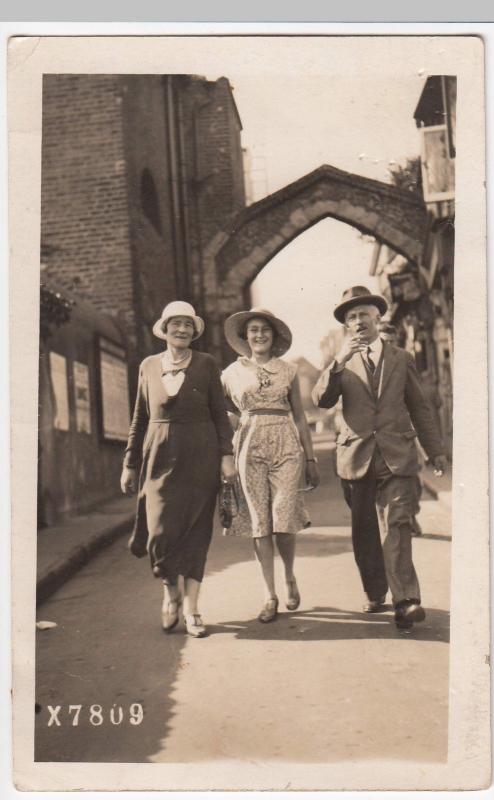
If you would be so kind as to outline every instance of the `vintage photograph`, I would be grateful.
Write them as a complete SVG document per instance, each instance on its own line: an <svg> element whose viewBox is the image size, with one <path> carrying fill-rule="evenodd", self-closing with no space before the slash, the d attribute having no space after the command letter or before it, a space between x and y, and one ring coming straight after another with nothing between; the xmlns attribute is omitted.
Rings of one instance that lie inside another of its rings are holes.
<svg viewBox="0 0 494 800"><path fill-rule="evenodd" d="M481 82L482 53L475 40L439 40L430 59L423 39L404 40L402 56L393 37L304 41L304 69L294 70L281 54L263 76L240 40L237 59L227 50L180 61L179 41L167 72L167 40L155 68L109 69L42 69L39 86L39 283L31 288L39 305L35 512L36 631L32 660L32 766L64 768L64 788L147 788L147 784L70 783L71 766L161 765L161 788L346 788L344 778L330 778L332 765L342 774L383 761L392 766L388 781L348 788L441 788L448 771L452 750L452 658L455 651L451 569L456 493L457 394L454 382L455 349L465 349L455 316L459 275L455 209L458 198L457 164L472 156L462 150L466 95L461 73L473 53ZM274 767L253 782L240 771L259 762ZM189 765L205 769L203 783L188 781ZM305 777L324 764L326 785ZM456 600L469 589L456 575ZM488 538L479 513L480 549ZM227 765L222 778L210 778L219 764ZM438 69L440 47L448 56Z"/></svg>

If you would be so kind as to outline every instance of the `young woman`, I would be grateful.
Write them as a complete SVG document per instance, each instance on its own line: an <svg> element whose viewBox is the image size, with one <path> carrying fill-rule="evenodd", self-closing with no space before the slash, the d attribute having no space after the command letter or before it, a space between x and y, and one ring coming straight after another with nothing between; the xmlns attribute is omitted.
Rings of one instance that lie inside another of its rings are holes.
<svg viewBox="0 0 494 800"><path fill-rule="evenodd" d="M184 590L183 607L186 631L195 638L207 634L198 607L198 597L212 534L215 503L221 477L228 482L235 478L231 429L226 410L219 372L212 356L189 349L191 342L203 333L204 323L189 303L176 301L167 305L153 329L154 335L168 343L165 352L145 358L140 367L138 392L121 477L121 489L127 495L139 490L135 527L128 547L137 558L149 553L153 574L163 580L162 627L169 633L179 622L182 600L178 581L182 577Z"/></svg>
<svg viewBox="0 0 494 800"><path fill-rule="evenodd" d="M240 483L239 514L234 518L232 527L228 532L234 535L252 535L264 583L265 601L259 616L260 622L270 622L276 618L279 604L274 577L274 537L284 565L287 595L286 607L293 611L300 605L300 596L294 572L295 533L310 524L303 500L304 477L309 487L317 487L319 479L310 433L303 409L295 366L279 358L289 349L292 337L287 325L268 311L254 308L250 311L236 313L225 321L225 335L228 343L241 356L221 373L223 386L231 408L241 417L234 439L235 459Z"/></svg>

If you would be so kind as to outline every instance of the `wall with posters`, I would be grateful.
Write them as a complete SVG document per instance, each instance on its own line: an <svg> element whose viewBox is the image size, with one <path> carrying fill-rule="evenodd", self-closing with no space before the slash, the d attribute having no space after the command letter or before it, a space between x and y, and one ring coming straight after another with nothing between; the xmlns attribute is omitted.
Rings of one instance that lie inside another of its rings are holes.
<svg viewBox="0 0 494 800"><path fill-rule="evenodd" d="M134 396L137 364L129 360L125 333L113 319L79 300L72 310L71 320L41 339L40 353L39 404L39 519L40 527L54 524L66 515L86 511L120 494L119 481L124 448L130 421L130 398Z"/></svg>

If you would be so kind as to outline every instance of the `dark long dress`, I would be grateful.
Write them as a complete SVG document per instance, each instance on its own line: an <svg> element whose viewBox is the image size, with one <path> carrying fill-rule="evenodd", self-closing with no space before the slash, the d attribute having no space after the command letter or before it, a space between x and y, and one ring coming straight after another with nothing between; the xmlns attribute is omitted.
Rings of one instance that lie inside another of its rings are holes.
<svg viewBox="0 0 494 800"><path fill-rule="evenodd" d="M132 552L139 557L149 553L153 574L174 583L179 575L202 581L212 533L215 502L220 482L220 460L223 455L232 454L232 430L228 420L218 368L210 355L194 351L182 385L176 397L168 398L161 379L162 372L161 355L150 356L143 361L140 368L137 397L124 460L126 466L140 469L136 519L129 545Z"/></svg>

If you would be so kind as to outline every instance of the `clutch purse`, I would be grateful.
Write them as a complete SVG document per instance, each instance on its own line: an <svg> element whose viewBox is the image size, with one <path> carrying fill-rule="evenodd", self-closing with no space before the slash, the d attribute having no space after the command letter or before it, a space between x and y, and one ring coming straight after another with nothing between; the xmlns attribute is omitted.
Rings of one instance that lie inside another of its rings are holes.
<svg viewBox="0 0 494 800"><path fill-rule="evenodd" d="M222 482L219 493L218 508L220 521L223 528L228 529L231 527L233 519L238 513L238 501L236 491L234 485L230 483Z"/></svg>

